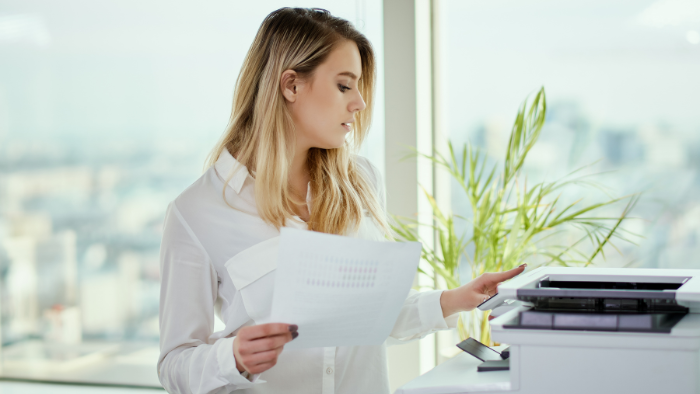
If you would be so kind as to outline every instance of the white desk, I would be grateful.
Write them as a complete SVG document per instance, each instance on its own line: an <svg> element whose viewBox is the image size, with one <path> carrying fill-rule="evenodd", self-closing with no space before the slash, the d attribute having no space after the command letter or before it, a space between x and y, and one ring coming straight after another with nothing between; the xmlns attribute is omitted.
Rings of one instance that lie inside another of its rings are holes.
<svg viewBox="0 0 700 394"><path fill-rule="evenodd" d="M477 372L477 366L482 362L467 353L463 352L397 389L395 394L440 394L463 393L488 393L509 391L511 387L510 378L510 371L499 371Z"/></svg>

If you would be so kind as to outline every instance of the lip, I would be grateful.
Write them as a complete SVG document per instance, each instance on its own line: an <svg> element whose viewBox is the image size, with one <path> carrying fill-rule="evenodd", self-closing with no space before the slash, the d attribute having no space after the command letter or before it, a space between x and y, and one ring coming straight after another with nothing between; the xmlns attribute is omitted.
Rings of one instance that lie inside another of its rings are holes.
<svg viewBox="0 0 700 394"><path fill-rule="evenodd" d="M351 124L345 123L341 124L342 127L346 129L347 132L351 131Z"/></svg>

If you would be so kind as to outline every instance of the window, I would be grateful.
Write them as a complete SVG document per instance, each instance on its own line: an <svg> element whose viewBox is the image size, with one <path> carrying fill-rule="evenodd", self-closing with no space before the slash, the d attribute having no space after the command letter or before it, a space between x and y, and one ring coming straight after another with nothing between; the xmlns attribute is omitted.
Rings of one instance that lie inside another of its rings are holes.
<svg viewBox="0 0 700 394"><path fill-rule="evenodd" d="M259 26L268 13L290 3L278 1L248 2L219 1L200 3L147 0L135 2L114 1L100 2L42 0L33 2L9 2L0 13L0 317L2 338L2 377L157 386L159 270L159 249L165 206L201 174L205 158L225 128L229 116L233 89L241 64ZM374 44L382 68L381 3L358 1L297 2L296 6L324 7L356 24ZM383 86L380 70L375 125L362 153L383 170Z"/></svg>
<svg viewBox="0 0 700 394"><path fill-rule="evenodd" d="M698 264L695 257L700 249L700 203L698 199L700 159L700 73L700 3L691 0L593 1L508 0L499 2L446 0L438 8L441 48L438 59L444 130L458 147L469 140L497 160L502 160L517 109L528 94L533 95L541 86L545 86L548 102L548 119L539 141L528 157L525 172L530 182L556 179L575 168L598 161L589 172L613 171L597 179L619 196L644 191L642 198L631 216L642 219L627 221L626 228L644 236L637 246L620 242L621 256L612 249L598 265L673 268L697 268ZM456 213L470 216L469 205L458 187L452 186L452 208ZM586 189L578 189L573 199L593 197ZM464 281L471 276L463 272ZM612 212L620 214L622 207Z"/></svg>

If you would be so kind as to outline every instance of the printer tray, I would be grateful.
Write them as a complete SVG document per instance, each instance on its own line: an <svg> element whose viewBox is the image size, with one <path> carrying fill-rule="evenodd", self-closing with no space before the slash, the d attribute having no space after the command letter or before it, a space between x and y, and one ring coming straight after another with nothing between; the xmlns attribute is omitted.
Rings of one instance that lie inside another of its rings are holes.
<svg viewBox="0 0 700 394"><path fill-rule="evenodd" d="M507 329L533 329L556 330L579 330L602 331L641 332L647 332L670 333L671 329L684 317L686 313L655 313L641 314L629 313L625 314L605 313L588 313L584 312L574 313L570 312L562 313L543 311L523 311L511 321L502 326Z"/></svg>

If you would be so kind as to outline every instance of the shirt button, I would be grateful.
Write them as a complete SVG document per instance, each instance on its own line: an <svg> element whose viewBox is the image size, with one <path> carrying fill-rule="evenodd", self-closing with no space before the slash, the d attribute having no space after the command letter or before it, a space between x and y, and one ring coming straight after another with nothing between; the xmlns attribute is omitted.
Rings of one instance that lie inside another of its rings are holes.
<svg viewBox="0 0 700 394"><path fill-rule="evenodd" d="M333 374L333 368L329 367L326 369L326 373L329 375Z"/></svg>

